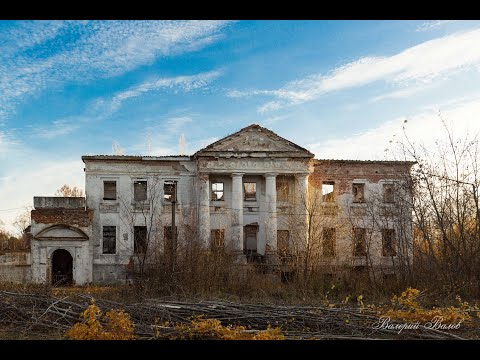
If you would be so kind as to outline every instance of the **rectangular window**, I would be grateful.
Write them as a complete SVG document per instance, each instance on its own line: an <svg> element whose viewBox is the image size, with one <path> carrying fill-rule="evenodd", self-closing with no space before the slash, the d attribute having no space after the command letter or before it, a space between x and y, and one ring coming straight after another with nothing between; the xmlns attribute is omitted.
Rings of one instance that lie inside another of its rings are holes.
<svg viewBox="0 0 480 360"><path fill-rule="evenodd" d="M353 198L353 202L356 203L363 203L364 201L364 186L365 186L362 182L362 184L357 183L353 183L352 188Z"/></svg>
<svg viewBox="0 0 480 360"><path fill-rule="evenodd" d="M335 255L336 239L336 229L334 228L324 228L323 230L322 249L322 253L324 257L334 257Z"/></svg>
<svg viewBox="0 0 480 360"><path fill-rule="evenodd" d="M103 254L115 254L116 252L116 226L103 226Z"/></svg>
<svg viewBox="0 0 480 360"><path fill-rule="evenodd" d="M336 184L332 181L323 181L322 186L322 201L325 202L334 202L334 184Z"/></svg>
<svg viewBox="0 0 480 360"><path fill-rule="evenodd" d="M289 196L289 184L287 180L287 178L283 177L279 178L278 176L276 180L277 201L287 201Z"/></svg>
<svg viewBox="0 0 480 360"><path fill-rule="evenodd" d="M219 251L224 249L224 238L225 230L223 229L212 229L211 232L210 246L212 251Z"/></svg>
<svg viewBox="0 0 480 360"><path fill-rule="evenodd" d="M104 195L103 200L116 200L117 196L116 187L116 181L104 181Z"/></svg>
<svg viewBox="0 0 480 360"><path fill-rule="evenodd" d="M366 256L366 229L364 228L355 228L353 229L354 237L354 256L358 257L365 256Z"/></svg>
<svg viewBox="0 0 480 360"><path fill-rule="evenodd" d="M147 248L147 227L145 226L135 226L134 229L134 253L138 254L142 254L146 252Z"/></svg>
<svg viewBox="0 0 480 360"><path fill-rule="evenodd" d="M176 183L172 181L166 181L164 184L164 201L173 202L171 201L176 201Z"/></svg>
<svg viewBox="0 0 480 360"><path fill-rule="evenodd" d="M244 227L244 239L245 241L244 248L247 254L257 253L257 238L258 226L256 225L247 225L245 226Z"/></svg>
<svg viewBox="0 0 480 360"><path fill-rule="evenodd" d="M394 198L394 184L383 184L383 199L384 203L394 203L395 199Z"/></svg>
<svg viewBox="0 0 480 360"><path fill-rule="evenodd" d="M256 201L256 183L254 182L245 182L244 185L244 200L247 201Z"/></svg>
<svg viewBox="0 0 480 360"><path fill-rule="evenodd" d="M135 181L134 184L134 200L137 201L142 201L147 200L147 181Z"/></svg>
<svg viewBox="0 0 480 360"><path fill-rule="evenodd" d="M395 235L395 230L393 229L382 229L382 252L383 256L396 256Z"/></svg>
<svg viewBox="0 0 480 360"><path fill-rule="evenodd" d="M222 182L212 182L212 191L211 195L212 201L223 201L224 199L224 183Z"/></svg>

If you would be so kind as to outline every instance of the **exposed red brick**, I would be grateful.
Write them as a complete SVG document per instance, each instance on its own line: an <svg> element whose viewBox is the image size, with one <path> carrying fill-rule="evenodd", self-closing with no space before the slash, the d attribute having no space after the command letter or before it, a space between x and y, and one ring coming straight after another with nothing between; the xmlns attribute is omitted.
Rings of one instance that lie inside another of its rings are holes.
<svg viewBox="0 0 480 360"><path fill-rule="evenodd" d="M67 224L76 226L81 227L87 227L91 224L93 217L93 210L73 209L36 209L31 211L31 219L37 223L50 224Z"/></svg>
<svg viewBox="0 0 480 360"><path fill-rule="evenodd" d="M350 192L353 180L356 179L365 179L370 182L376 183L380 180L393 179L401 179L408 175L411 167L413 163L395 162L360 162L337 160L313 160L314 171L309 177L309 184L317 188L321 187L322 181L335 181L339 194Z"/></svg>

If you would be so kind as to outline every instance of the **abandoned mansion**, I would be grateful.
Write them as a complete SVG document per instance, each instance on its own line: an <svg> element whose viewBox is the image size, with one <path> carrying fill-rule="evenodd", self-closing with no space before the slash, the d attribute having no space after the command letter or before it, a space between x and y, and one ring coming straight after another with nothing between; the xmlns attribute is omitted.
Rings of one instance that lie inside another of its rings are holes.
<svg viewBox="0 0 480 360"><path fill-rule="evenodd" d="M377 269L386 273L411 258L412 220L409 178L412 162L396 161L320 160L307 150L254 123L209 145L190 156L142 156L108 155L83 156L85 176L85 197L34 197L34 208L31 213L29 268L25 281L40 283L55 283L63 279L76 284L125 282L129 273L146 253L153 254L146 262L164 258L175 248L195 243L201 251L219 251L231 254L236 264L247 266L251 263L269 265L273 269L287 266L292 258L308 254L315 259L315 265L330 273L342 268Z"/></svg>

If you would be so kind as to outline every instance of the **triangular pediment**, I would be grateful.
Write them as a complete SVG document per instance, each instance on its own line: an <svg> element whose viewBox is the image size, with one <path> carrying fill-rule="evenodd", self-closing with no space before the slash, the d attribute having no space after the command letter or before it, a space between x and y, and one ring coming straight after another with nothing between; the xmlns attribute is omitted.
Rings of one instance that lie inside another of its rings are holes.
<svg viewBox="0 0 480 360"><path fill-rule="evenodd" d="M211 144L197 152L194 156L210 156L214 155L219 156L235 153L247 153L256 152L281 154L283 152L285 156L308 157L315 156L307 150L281 137L270 130L255 124L253 124L235 133L225 137Z"/></svg>
<svg viewBox="0 0 480 360"><path fill-rule="evenodd" d="M87 240L90 238L82 230L70 225L64 224L56 224L58 225L53 225L46 228L42 230L34 236L34 239L39 240Z"/></svg>

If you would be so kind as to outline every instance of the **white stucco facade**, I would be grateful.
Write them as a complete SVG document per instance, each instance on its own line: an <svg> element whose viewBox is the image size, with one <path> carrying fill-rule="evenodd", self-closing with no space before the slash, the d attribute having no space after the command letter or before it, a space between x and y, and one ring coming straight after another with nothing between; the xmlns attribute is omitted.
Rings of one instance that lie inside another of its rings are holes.
<svg viewBox="0 0 480 360"><path fill-rule="evenodd" d="M136 227L145 227L151 239L150 248L166 237L164 231L172 222L172 202L165 197L171 183L176 185L175 221L178 241L197 241L205 247L209 247L213 235L221 233L225 248L236 253L238 263L246 263L254 258L275 264L277 259L278 234L282 231L292 232L292 216L294 217L296 237L301 238L307 233L309 220L305 206L315 178L324 179L316 167L316 161L309 151L257 125L252 125L206 147L192 156L171 156L157 157L97 155L81 157L85 164L85 204L60 203L59 207L39 200L32 216L32 281L39 283L52 282L52 261L54 252L59 249L67 250L73 259L72 279L75 284L122 282L128 280L128 270L135 252ZM335 214L331 220L336 226L343 223L347 229L351 226L351 209L356 207L367 213L365 204L353 204L351 192L352 179L333 172L324 178L335 182L335 175L340 179L335 190ZM365 183L365 198L376 192L382 192L384 182L394 182L395 173L390 173L383 180L381 173L375 178L353 178L353 183ZM351 235L338 236L335 246L338 250L330 262L345 262L352 255L346 250L351 248ZM377 172L397 166L393 161L388 164L370 162L363 167L379 166ZM406 210L403 221L411 222L411 217ZM279 195L281 186L287 189L287 195ZM389 262L380 255L376 263ZM69 261L68 255L63 253L62 261ZM75 214L79 214L81 221L74 222ZM377 238L372 247L381 245ZM362 217L366 224L367 214ZM157 245L160 252L165 248Z"/></svg>

